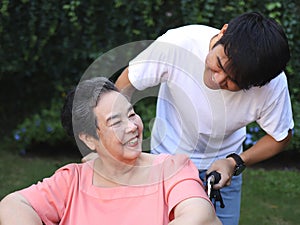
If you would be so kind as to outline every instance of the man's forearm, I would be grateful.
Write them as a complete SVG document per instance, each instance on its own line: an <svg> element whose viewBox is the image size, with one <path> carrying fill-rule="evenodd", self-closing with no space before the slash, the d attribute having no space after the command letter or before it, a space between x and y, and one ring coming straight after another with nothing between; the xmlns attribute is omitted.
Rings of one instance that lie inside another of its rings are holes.
<svg viewBox="0 0 300 225"><path fill-rule="evenodd" d="M290 140L292 135L290 131L287 137L283 141L278 142L270 136L266 135L259 140L255 145L243 152L240 156L245 163L246 167L272 157L282 151L288 144ZM217 189L221 188L224 186L230 185L232 176L235 168L236 163L233 158L229 157L230 158L216 160L210 167L207 171L207 175L208 174L213 171L218 171L221 175L221 179L218 184L214 185L214 188Z"/></svg>
<svg viewBox="0 0 300 225"><path fill-rule="evenodd" d="M290 130L287 137L283 140L278 142L273 138L269 135L266 135L261 138L257 143L250 148L245 151L240 155L243 160L247 166L249 166L262 161L270 158L276 155L282 151L288 144L291 140L292 134L291 130Z"/></svg>
<svg viewBox="0 0 300 225"><path fill-rule="evenodd" d="M118 78L116 82L115 83L116 87L120 90L120 92L126 96L127 96L130 100L132 96L135 90L135 89L132 85L129 79L128 75L129 71L128 70L128 66L121 74Z"/></svg>

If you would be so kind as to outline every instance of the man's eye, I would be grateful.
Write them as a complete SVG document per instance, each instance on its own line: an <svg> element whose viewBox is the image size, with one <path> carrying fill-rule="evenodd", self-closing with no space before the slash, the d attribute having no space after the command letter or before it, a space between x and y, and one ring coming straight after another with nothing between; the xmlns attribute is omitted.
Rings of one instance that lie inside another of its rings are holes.
<svg viewBox="0 0 300 225"><path fill-rule="evenodd" d="M237 84L237 80L235 80L235 79L228 76L228 79L232 82L236 84Z"/></svg>
<svg viewBox="0 0 300 225"><path fill-rule="evenodd" d="M211 68L212 73L218 73L220 70L219 69Z"/></svg>

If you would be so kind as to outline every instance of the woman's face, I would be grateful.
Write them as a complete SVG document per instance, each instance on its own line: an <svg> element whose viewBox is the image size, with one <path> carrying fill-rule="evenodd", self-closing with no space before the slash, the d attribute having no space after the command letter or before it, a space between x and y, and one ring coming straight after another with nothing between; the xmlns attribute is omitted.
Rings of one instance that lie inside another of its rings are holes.
<svg viewBox="0 0 300 225"><path fill-rule="evenodd" d="M114 91L110 91L110 92L103 94L94 110L97 120L97 132L100 138L100 142L97 151L101 151L102 154L104 149L104 154L109 154L117 160L124 162L134 160L141 154L142 150L142 140L143 124L141 118L134 111L133 107L123 95L118 92Z"/></svg>

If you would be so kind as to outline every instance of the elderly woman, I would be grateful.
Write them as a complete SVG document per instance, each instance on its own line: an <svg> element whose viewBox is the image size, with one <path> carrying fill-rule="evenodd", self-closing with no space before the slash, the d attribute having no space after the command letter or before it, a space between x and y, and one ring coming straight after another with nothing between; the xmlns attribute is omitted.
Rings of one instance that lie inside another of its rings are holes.
<svg viewBox="0 0 300 225"><path fill-rule="evenodd" d="M151 225L176 224L182 224L186 225L199 224L218 225L222 223L217 219L214 209L205 192L202 184L198 177L198 171L188 158L182 155L171 156L166 154L154 155L142 152L142 138L143 124L140 118L135 112L132 106L124 96L120 94L113 84L105 78L94 78L80 82L76 90L68 95L62 115L62 122L67 131L72 131L78 143L97 153L99 157L85 163L67 165L57 170L53 176L22 190L10 194L3 199L0 204L0 225L26 224L68 224L72 225L81 224L94 225L98 224L117 225L147 224Z"/></svg>

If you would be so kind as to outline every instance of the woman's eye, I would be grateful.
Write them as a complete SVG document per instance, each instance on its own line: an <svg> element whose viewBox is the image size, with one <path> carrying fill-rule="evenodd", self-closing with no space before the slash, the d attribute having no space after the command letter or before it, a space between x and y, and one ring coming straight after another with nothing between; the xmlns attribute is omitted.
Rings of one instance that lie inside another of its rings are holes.
<svg viewBox="0 0 300 225"><path fill-rule="evenodd" d="M133 113L128 116L131 117L131 118L135 116L137 114Z"/></svg>
<svg viewBox="0 0 300 225"><path fill-rule="evenodd" d="M130 111L128 114L128 117L131 118L135 116L136 116L136 114L134 110L133 109L131 110Z"/></svg>
<svg viewBox="0 0 300 225"><path fill-rule="evenodd" d="M120 121L115 121L111 123L110 126L115 126L120 124L122 122Z"/></svg>

